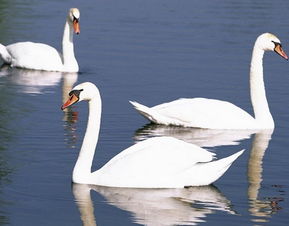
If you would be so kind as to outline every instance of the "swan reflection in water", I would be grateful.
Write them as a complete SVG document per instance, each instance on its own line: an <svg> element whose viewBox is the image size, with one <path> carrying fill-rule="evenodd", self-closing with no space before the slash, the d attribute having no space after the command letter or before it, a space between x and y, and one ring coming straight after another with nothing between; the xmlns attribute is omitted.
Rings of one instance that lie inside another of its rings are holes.
<svg viewBox="0 0 289 226"><path fill-rule="evenodd" d="M76 126L75 122L77 121L78 117L78 112L72 110L74 109L71 108L66 108L68 109L64 109L65 114L64 115L63 121L66 122L64 126L65 126L65 135L68 146L74 148L76 143L77 138L76 133ZM62 103L64 103L67 99L69 95L68 95L70 91L71 90L78 79L78 73L63 73L62 86Z"/></svg>
<svg viewBox="0 0 289 226"><path fill-rule="evenodd" d="M56 72L46 71L32 70L16 68L12 68L6 65L3 65L0 70L0 77L4 82L13 84L17 86L17 92L29 94L43 94L48 87L53 87L59 85L61 82L62 96L62 103L66 100L69 92L77 81L78 77L78 73ZM66 127L67 127L68 139L69 146L74 146L76 141L75 129L74 129L77 118L77 112L73 112L71 109L67 109L64 115L64 119L67 123Z"/></svg>
<svg viewBox="0 0 289 226"><path fill-rule="evenodd" d="M265 152L268 147L273 131L273 130L266 131L256 133L252 141L252 146L248 162L248 171L247 173L249 186L248 189L249 211L253 218L252 219L253 222L268 222L272 214L273 214L282 209L279 203L284 199L275 196L273 197L267 197L260 199L259 195L262 181L263 163L263 159ZM276 192L282 193L278 187L283 187L279 185L276 190L279 190ZM273 188L277 185L272 185Z"/></svg>
<svg viewBox="0 0 289 226"><path fill-rule="evenodd" d="M23 69L16 68L12 68L6 65L2 66L0 72L0 77L6 77L8 83L10 82L11 83L18 86L18 87L17 91L22 93L35 94L43 94L45 88L52 87L57 85L60 83L63 73L59 72L42 71Z"/></svg>
<svg viewBox="0 0 289 226"><path fill-rule="evenodd" d="M143 128L139 129L135 132L134 137L135 141L138 142L146 139L150 137L167 136L171 136L184 141L195 144L201 147L213 147L227 145L238 145L241 140L249 139L253 133L257 132L253 130L219 130L205 129L185 127L173 126L169 126L153 124L146 124Z"/></svg>
<svg viewBox="0 0 289 226"><path fill-rule="evenodd" d="M44 94L44 89L49 87L53 87L59 84L62 79L63 83L62 88L62 93L63 99L67 98L68 92L74 85L78 78L78 74L76 73L57 72L51 71L27 70L29 69L12 68L6 65L3 65L0 70L0 77L6 77L8 82L18 86L18 92L32 94Z"/></svg>
<svg viewBox="0 0 289 226"><path fill-rule="evenodd" d="M223 211L232 214L236 214L231 208L231 202L214 186L193 187L180 189L144 189L122 188L106 187L90 185L73 184L72 188L76 203L79 209L83 225L96 225L93 204L91 197L90 191L93 190L101 194L109 204L131 213L133 217L133 222L144 225L175 225L179 224L186 225L192 225L204 222L207 215L215 213L217 211Z"/></svg>
<svg viewBox="0 0 289 226"><path fill-rule="evenodd" d="M248 179L248 192L247 192L249 203L249 212L252 217L252 221L257 222L267 222L272 214L281 209L280 203L284 199L279 196L267 197L261 199L259 194L261 187L263 167L263 158L272 136L273 130L261 130L257 131L249 130L215 130L191 128L158 125L154 124L149 124L135 132L134 138L136 142L152 137L159 136L172 136L182 140L196 144L202 147L213 147L225 145L238 145L242 140L247 139L252 135L252 144L248 161L247 177ZM283 185L272 185L272 188L276 187L279 193L283 191L279 189Z"/></svg>

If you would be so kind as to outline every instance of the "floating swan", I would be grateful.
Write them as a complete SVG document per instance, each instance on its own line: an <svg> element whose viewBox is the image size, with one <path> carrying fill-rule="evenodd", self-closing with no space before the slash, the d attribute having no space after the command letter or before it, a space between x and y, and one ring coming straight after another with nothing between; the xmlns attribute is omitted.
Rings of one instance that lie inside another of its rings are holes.
<svg viewBox="0 0 289 226"><path fill-rule="evenodd" d="M100 169L94 172L91 172L92 163L99 134L101 115L101 98L98 90L96 86L89 82L77 85L69 94L69 98L67 102L63 104L61 108L64 109L77 102L84 100L88 101L89 109L88 123L81 149L73 171L72 180L75 183L100 185L104 186L117 187L152 188L180 188L188 186L198 186L211 184L224 174L230 166L243 152L243 150L236 153L230 156L216 161L212 161L215 154L199 147L171 137L161 137L151 138L136 144L124 150L113 158Z"/></svg>
<svg viewBox="0 0 289 226"><path fill-rule="evenodd" d="M73 72L78 72L79 68L76 60L74 55L73 34L73 29L76 34L80 33L79 23L80 13L77 8L73 8L69 10L64 29L62 44L62 54L60 53L54 48L48 45L40 43L28 42L20 42L16 43L6 46L0 44L0 56L5 63L15 67L30 69L50 71Z"/></svg>
<svg viewBox="0 0 289 226"><path fill-rule="evenodd" d="M275 35L268 33L264 33L257 38L253 50L250 71L250 84L251 100L254 110L255 118L240 108L228 102L219 100L202 98L180 99L171 102L158 105L150 108L133 101L130 102L141 115L153 122L159 124L172 125L212 129L270 129L274 128L274 121L270 112L267 100L263 78L263 68L262 64L263 56L265 51L274 51L284 58L288 60L288 57L282 49L280 41Z"/></svg>

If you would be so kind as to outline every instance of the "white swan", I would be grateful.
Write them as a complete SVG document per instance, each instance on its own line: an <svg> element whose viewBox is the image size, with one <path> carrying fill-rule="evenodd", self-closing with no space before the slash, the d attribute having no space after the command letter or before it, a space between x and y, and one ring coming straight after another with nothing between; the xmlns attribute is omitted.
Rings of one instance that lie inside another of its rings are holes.
<svg viewBox="0 0 289 226"><path fill-rule="evenodd" d="M255 118L240 108L228 102L219 100L202 98L181 99L155 106L150 108L133 101L130 102L141 115L153 122L159 124L172 125L212 129L270 129L274 128L274 122L267 102L263 77L263 68L262 63L264 52L269 50L274 51L284 58L288 60L288 57L282 49L280 41L275 35L268 33L264 33L258 37L255 43L252 55L250 71L250 84L251 100L253 107Z"/></svg>
<svg viewBox="0 0 289 226"><path fill-rule="evenodd" d="M0 44L0 56L5 63L15 67L38 70L52 71L71 72L78 72L79 67L74 55L73 34L73 29L76 34L80 33L79 23L80 13L77 8L70 8L66 21L64 29L62 44L62 54L60 53L54 48L48 45L40 43L28 42L20 42L16 43L6 46Z"/></svg>
<svg viewBox="0 0 289 226"><path fill-rule="evenodd" d="M70 97L67 102L62 105L62 110L77 102L84 100L88 101L89 109L88 123L82 146L76 163L73 172L72 181L76 183L100 185L104 186L119 187L152 188L179 188L187 186L198 186L211 184L223 175L237 157L241 155L244 151L240 151L228 157L216 161L212 161L215 154L207 151L195 145L169 137L165 137L151 138L136 144L124 150L113 158L100 169L91 173L91 168L99 133L101 114L101 100L99 92L96 86L91 83L87 82L76 86L69 94Z"/></svg>

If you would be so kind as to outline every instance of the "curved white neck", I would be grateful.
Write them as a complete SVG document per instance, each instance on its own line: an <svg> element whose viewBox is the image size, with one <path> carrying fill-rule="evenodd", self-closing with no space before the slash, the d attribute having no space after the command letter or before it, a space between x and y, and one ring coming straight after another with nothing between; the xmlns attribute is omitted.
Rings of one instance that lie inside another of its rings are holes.
<svg viewBox="0 0 289 226"><path fill-rule="evenodd" d="M100 126L101 116L101 99L99 93L88 102L89 106L89 113L87 127L85 134L80 152L76 163L73 172L72 179L73 177L73 182L78 183L87 183L91 174L91 168L96 147L98 140Z"/></svg>
<svg viewBox="0 0 289 226"><path fill-rule="evenodd" d="M78 71L78 64L75 58L74 52L73 37L73 32L72 24L71 26L67 20L64 27L64 30L62 42L62 53L64 70L73 72Z"/></svg>
<svg viewBox="0 0 289 226"><path fill-rule="evenodd" d="M255 118L258 124L262 127L270 128L274 128L274 122L271 114L270 111L267 100L263 76L263 60L264 50L261 49L255 44L252 55L250 71L250 88L251 100L254 112Z"/></svg>

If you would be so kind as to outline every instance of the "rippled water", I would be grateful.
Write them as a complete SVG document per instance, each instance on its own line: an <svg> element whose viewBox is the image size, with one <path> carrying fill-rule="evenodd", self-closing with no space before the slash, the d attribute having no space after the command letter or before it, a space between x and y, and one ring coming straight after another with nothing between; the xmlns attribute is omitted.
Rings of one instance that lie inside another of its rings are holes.
<svg viewBox="0 0 289 226"><path fill-rule="evenodd" d="M282 40L284 49L289 54L289 29L288 20L289 6L287 1L248 1L217 1L169 0L164 1L140 0L90 0L84 1L0 0L0 42L4 44L28 40L46 43L61 49L61 38L65 18L68 8L77 6L81 12L81 34L74 37L75 49L81 72L77 74L72 74L3 69L0 73L0 225L116 225L262 225L288 225L289 203L288 158L289 104L289 64L273 53L267 53L264 59L265 80L268 98L276 127L273 132L260 132L256 134L245 131L211 131L150 125L129 105L128 100L135 100L150 106L183 97L207 97L228 100L252 113L248 87L248 73L252 47L257 36L264 32L272 32ZM122 189L80 185L71 185L71 173L79 150L86 125L87 109L86 103L82 103L63 113L60 107L68 92L74 85L86 81L92 81L100 88L103 102L102 126L93 170L100 167L120 151L138 141L153 136L169 135L204 146L217 153L220 158L245 148L246 152L237 160L225 175L212 186L186 189Z"/></svg>

